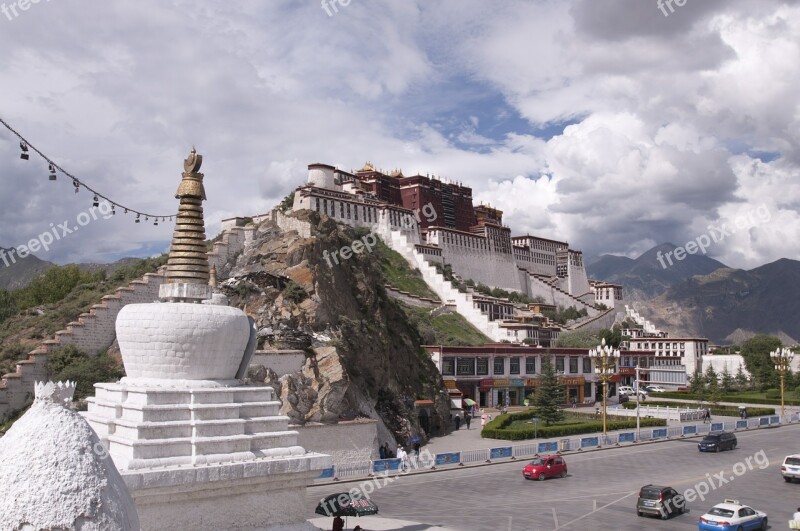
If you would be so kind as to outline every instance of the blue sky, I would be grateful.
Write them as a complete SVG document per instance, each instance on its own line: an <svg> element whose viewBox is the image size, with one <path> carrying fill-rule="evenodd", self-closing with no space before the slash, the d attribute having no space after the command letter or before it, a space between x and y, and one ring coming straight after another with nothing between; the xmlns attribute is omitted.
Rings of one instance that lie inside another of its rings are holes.
<svg viewBox="0 0 800 531"><path fill-rule="evenodd" d="M512 232L566 240L589 256L606 253L634 256L664 241L682 244L706 232L709 223L732 219L762 205L770 219L709 248L709 255L736 267L752 267L783 257L800 257L800 150L800 6L784 0L691 1L666 18L652 2L637 0L541 0L494 3L472 0L373 2L353 0L331 17L316 3L282 1L238 4L186 0L91 3L63 0L36 4L11 19L0 14L0 114L65 167L117 201L145 211L172 212L183 159L194 144L205 159L208 235L215 235L222 218L266 212L305 178L307 164L320 161L353 170L369 160L381 168L433 174L473 186L475 199L503 209ZM92 203L89 194L75 194L66 178L51 184L41 160L20 161L16 139L0 130L0 247L20 246L57 223L74 219ZM55 262L112 260L122 256L145 256L166 249L172 231L168 225L138 224L121 216L90 224L40 255Z"/></svg>

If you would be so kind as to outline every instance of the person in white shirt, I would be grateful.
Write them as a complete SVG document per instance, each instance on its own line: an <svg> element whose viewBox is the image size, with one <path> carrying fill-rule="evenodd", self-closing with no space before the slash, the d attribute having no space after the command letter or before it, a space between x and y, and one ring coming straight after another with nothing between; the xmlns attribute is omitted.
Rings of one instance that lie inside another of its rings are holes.
<svg viewBox="0 0 800 531"><path fill-rule="evenodd" d="M397 453L397 458L401 460L400 462L401 470L405 471L408 466L408 453L404 450L402 446L398 446Z"/></svg>
<svg viewBox="0 0 800 531"><path fill-rule="evenodd" d="M795 512L793 516L793 520L798 521L800 521L800 508L799 506L796 512Z"/></svg>

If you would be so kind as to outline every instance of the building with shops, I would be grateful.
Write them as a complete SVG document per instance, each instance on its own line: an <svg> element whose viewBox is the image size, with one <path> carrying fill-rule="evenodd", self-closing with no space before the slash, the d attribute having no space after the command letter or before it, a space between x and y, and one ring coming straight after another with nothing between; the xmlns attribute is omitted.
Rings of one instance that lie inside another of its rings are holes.
<svg viewBox="0 0 800 531"><path fill-rule="evenodd" d="M566 348L548 348L503 344L490 344L476 347L450 346L425 346L442 376L446 387L458 390L464 397L474 399L479 407L497 407L504 404L514 406L523 405L527 396L534 392L539 383L544 359L549 359L565 389L565 404L594 402L602 397L602 386L598 381L588 349ZM616 392L615 384L620 381L620 376L613 375L608 393L612 397Z"/></svg>

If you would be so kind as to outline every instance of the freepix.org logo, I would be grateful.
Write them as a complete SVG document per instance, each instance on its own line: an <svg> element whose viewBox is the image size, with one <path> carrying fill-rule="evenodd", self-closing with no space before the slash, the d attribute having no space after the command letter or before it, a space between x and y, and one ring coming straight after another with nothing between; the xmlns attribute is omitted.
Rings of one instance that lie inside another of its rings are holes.
<svg viewBox="0 0 800 531"><path fill-rule="evenodd" d="M51 0L17 0L16 2L4 3L0 4L0 10L6 17L10 21L12 21L19 17L21 13L29 10L31 6L39 3L43 1L48 2Z"/></svg>

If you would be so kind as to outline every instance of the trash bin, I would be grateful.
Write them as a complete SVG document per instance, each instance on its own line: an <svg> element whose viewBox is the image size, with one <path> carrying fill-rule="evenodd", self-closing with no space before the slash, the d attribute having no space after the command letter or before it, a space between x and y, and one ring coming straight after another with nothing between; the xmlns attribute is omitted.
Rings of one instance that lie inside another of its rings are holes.
<svg viewBox="0 0 800 531"><path fill-rule="evenodd" d="M560 439L559 450L562 451L569 451L570 449L570 440L568 439L562 439L561 441Z"/></svg>

